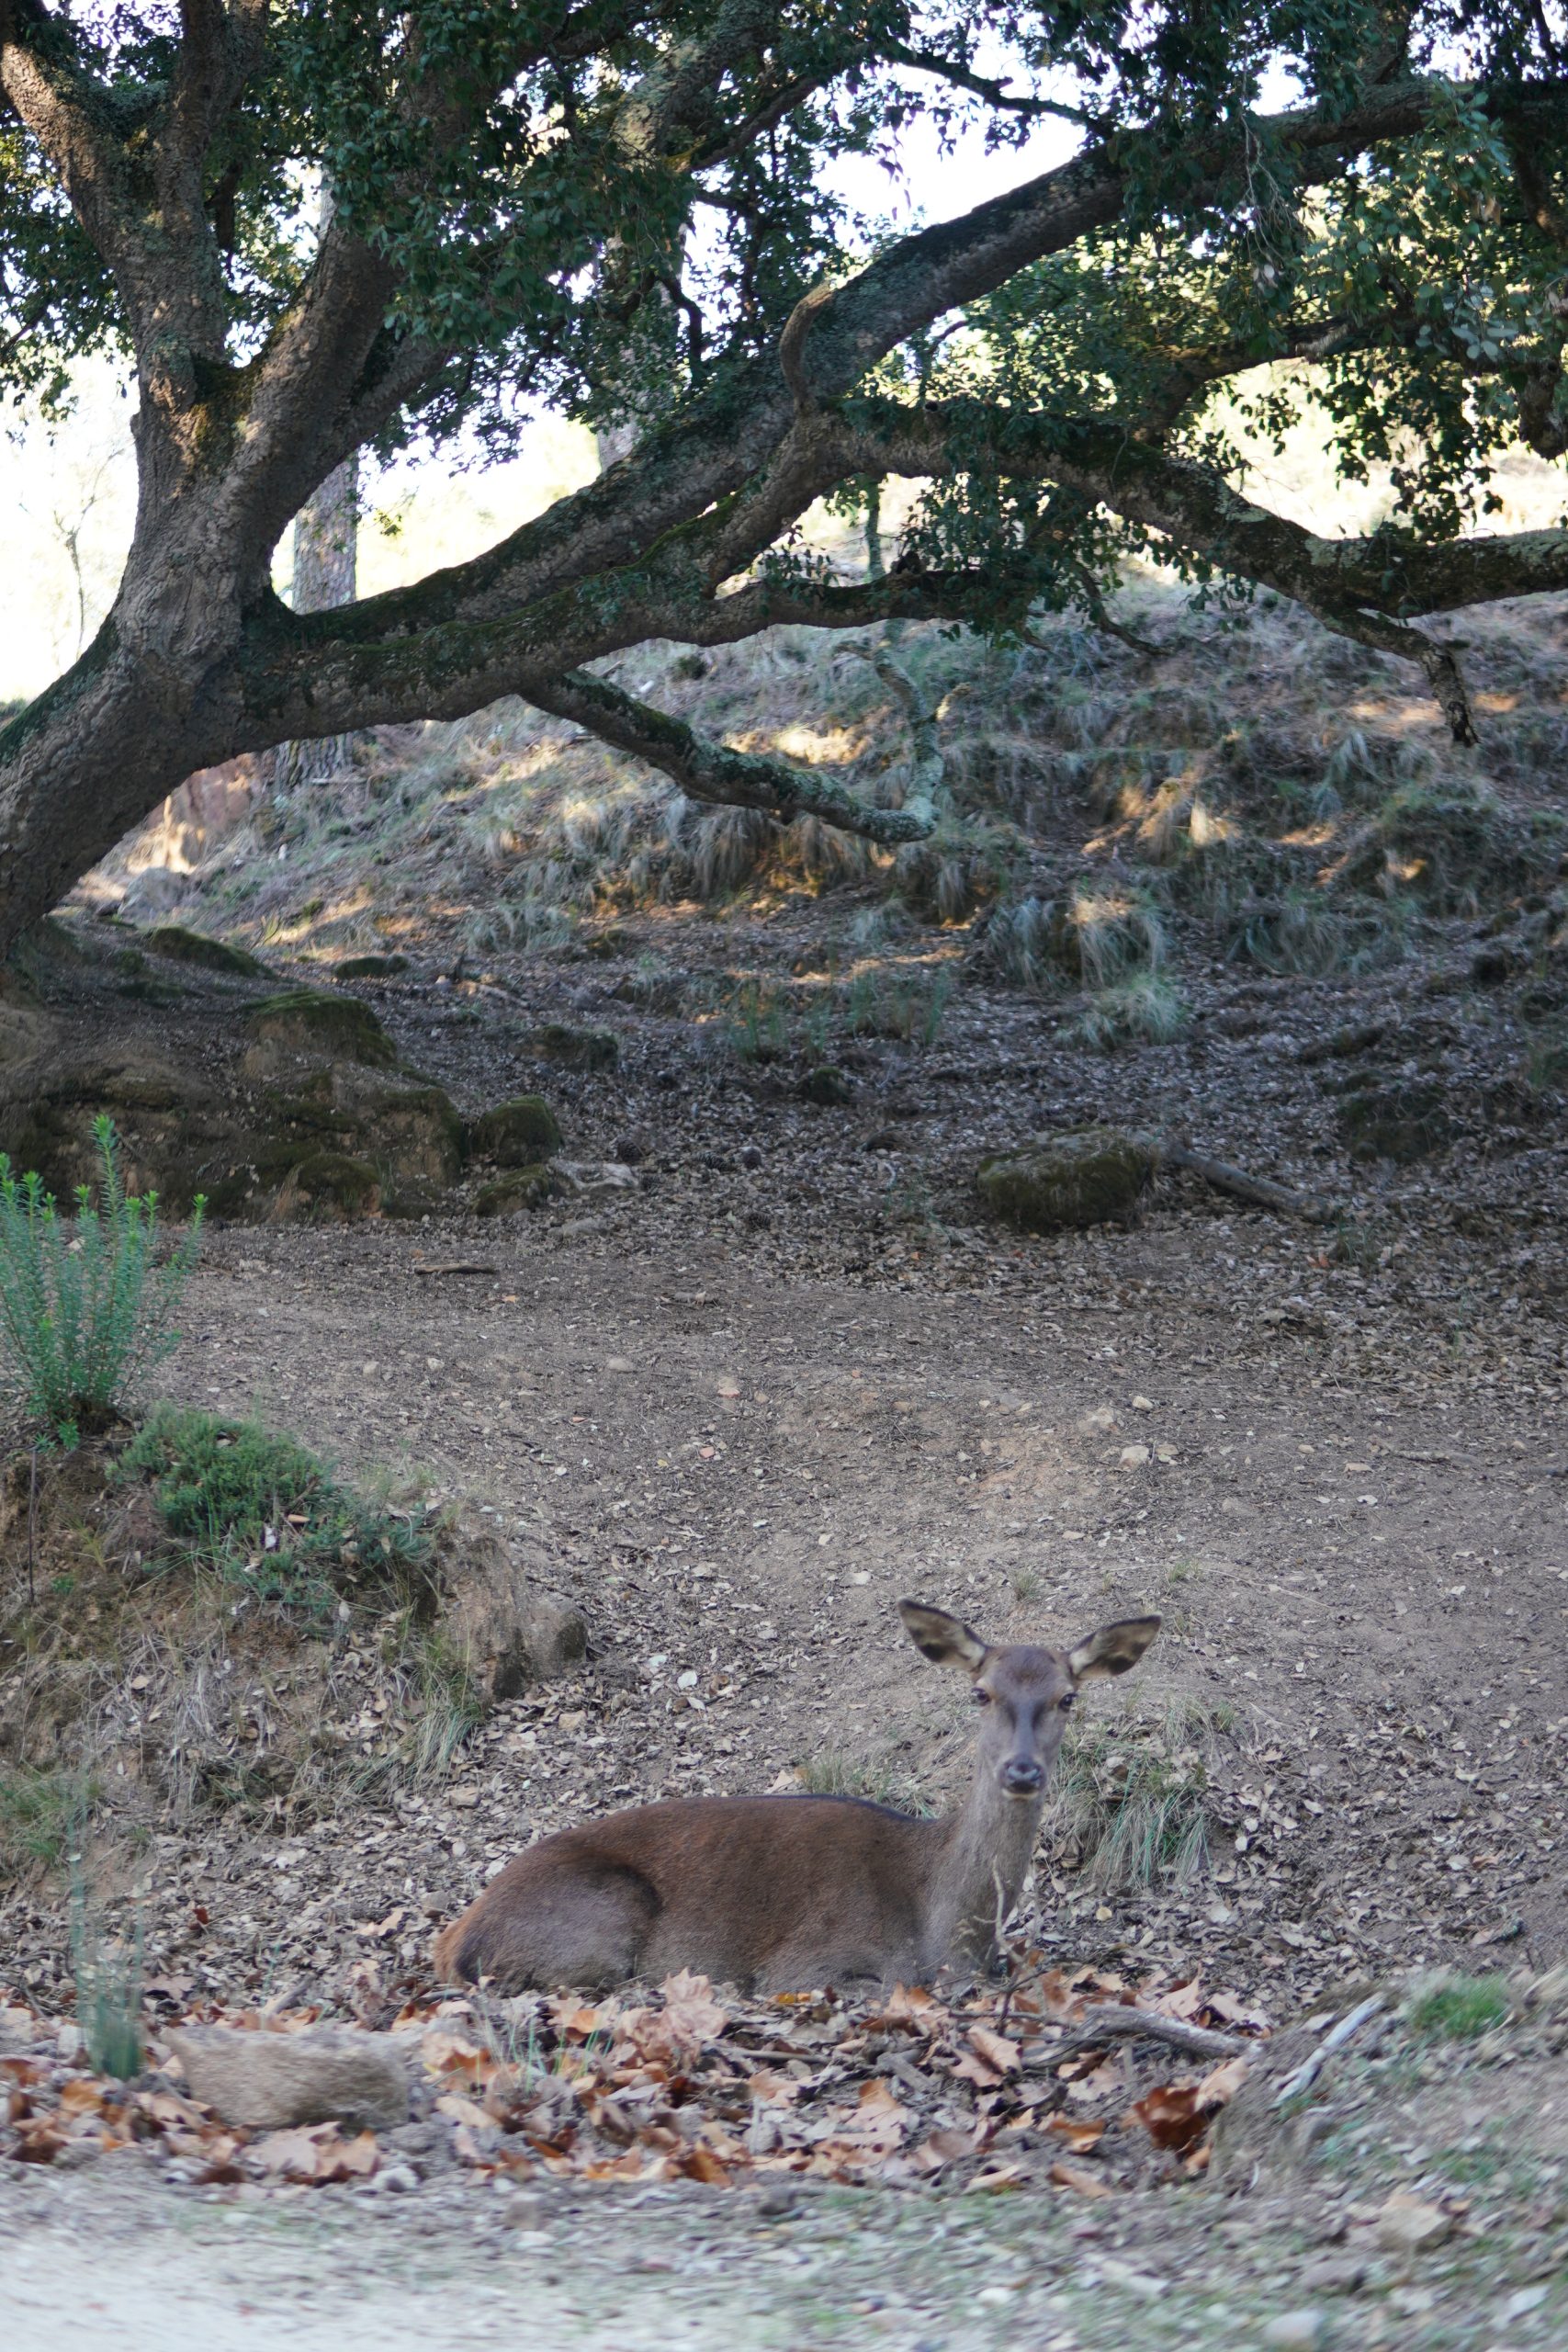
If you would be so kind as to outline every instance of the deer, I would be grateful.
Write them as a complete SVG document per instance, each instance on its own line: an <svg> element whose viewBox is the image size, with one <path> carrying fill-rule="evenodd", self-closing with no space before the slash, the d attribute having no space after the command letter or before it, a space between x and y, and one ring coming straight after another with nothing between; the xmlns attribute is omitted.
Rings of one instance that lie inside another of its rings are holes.
<svg viewBox="0 0 1568 2352"><path fill-rule="evenodd" d="M483 1984L499 1993L568 1986L592 1991L687 1970L750 1994L929 1984L944 1965L997 1966L1001 1929L1021 1890L1066 1719L1083 1684L1131 1669L1154 1640L1162 1620L1151 1614L1107 1623L1069 1649L987 1642L962 1619L942 1609L905 1599L898 1611L910 1639L928 1660L968 1674L978 1720L973 1781L964 1803L943 1818L922 1818L852 1796L791 1794L663 1800L544 1837L516 1857L434 1941L434 1965L442 1979Z"/></svg>

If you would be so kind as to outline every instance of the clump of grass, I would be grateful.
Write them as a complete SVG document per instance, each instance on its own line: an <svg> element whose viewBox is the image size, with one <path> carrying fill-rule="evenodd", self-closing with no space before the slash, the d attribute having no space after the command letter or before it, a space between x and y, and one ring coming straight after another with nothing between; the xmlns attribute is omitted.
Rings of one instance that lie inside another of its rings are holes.
<svg viewBox="0 0 1568 2352"><path fill-rule="evenodd" d="M172 1319L198 1250L204 1203L198 1197L184 1238L161 1266L156 1193L135 1195L124 1190L114 1123L103 1114L93 1123L101 1171L96 1199L89 1185L77 1188L75 1218L62 1217L36 1173L14 1177L7 1156L0 1152L0 1336L13 1382L29 1416L68 1450L86 1432L107 1427L126 1406L141 1375L179 1344Z"/></svg>
<svg viewBox="0 0 1568 2352"><path fill-rule="evenodd" d="M1190 1702L1171 1712L1162 1725L1089 1720L1073 1724L1057 1760L1048 1825L1099 1888L1118 1892L1144 1891L1165 1878L1183 1884L1202 1871L1208 1852L1208 1775L1200 1740L1219 1727L1206 1711Z"/></svg>
<svg viewBox="0 0 1568 2352"><path fill-rule="evenodd" d="M795 1768L803 1788L809 1794L848 1797L920 1814L929 1812L908 1774L895 1766L888 1758L864 1758L829 1749L801 1763Z"/></svg>
<svg viewBox="0 0 1568 2352"><path fill-rule="evenodd" d="M1075 896L1066 912L1062 942L1063 956L1090 988L1101 990L1135 971L1156 971L1164 964L1168 942L1164 921L1151 899L1137 890L1097 892L1083 890Z"/></svg>
<svg viewBox="0 0 1568 2352"><path fill-rule="evenodd" d="M783 1057L788 1047L788 1002L780 990L756 979L748 979L737 989L727 1009L727 1030L732 1048L741 1062L764 1065Z"/></svg>
<svg viewBox="0 0 1568 2352"><path fill-rule="evenodd" d="M84 1784L80 1777L62 1770L20 1765L0 1771L0 1860L8 1873L32 1863L52 1870L65 1858L75 1825L96 1796L96 1786Z"/></svg>
<svg viewBox="0 0 1568 2352"><path fill-rule="evenodd" d="M980 958L987 972L1003 983L1030 989L1062 984L1058 949L1059 915L1055 901L1032 895L995 910L985 930Z"/></svg>
<svg viewBox="0 0 1568 2352"><path fill-rule="evenodd" d="M1352 928L1319 892L1296 888L1280 898L1244 901L1226 928L1225 953L1227 959L1243 958L1271 973L1324 977L1346 968L1356 960L1356 943Z"/></svg>
<svg viewBox="0 0 1568 2352"><path fill-rule="evenodd" d="M1101 1052L1127 1045L1156 1045L1169 1043L1183 1033L1190 1018L1188 1004L1177 986L1160 970L1134 972L1091 995L1069 1032L1078 1042Z"/></svg>
<svg viewBox="0 0 1568 2352"><path fill-rule="evenodd" d="M1429 1979L1414 1991L1405 2012L1412 2030L1422 2038L1434 2041L1467 2041L1476 2040L1506 2021L1511 2005L1507 1981L1498 1974L1478 1977L1447 1973Z"/></svg>
<svg viewBox="0 0 1568 2352"><path fill-rule="evenodd" d="M1469 781L1409 784L1391 795L1380 809L1368 840L1348 868L1348 877L1389 894L1409 896L1435 913L1475 915L1485 900L1496 901L1554 873L1563 842L1563 820L1558 811L1537 811L1522 817L1508 809L1490 788Z"/></svg>
<svg viewBox="0 0 1568 2352"><path fill-rule="evenodd" d="M938 1039L954 987L953 973L944 966L934 972L886 970L880 968L856 973L850 981L843 1001L842 1024L852 1036L878 1035L930 1046Z"/></svg>
<svg viewBox="0 0 1568 2352"><path fill-rule="evenodd" d="M414 1634L404 1653L412 1668L420 1709L403 1745L409 1770L417 1779L443 1779L485 1713L468 1660L457 1652L436 1629Z"/></svg>
<svg viewBox="0 0 1568 2352"><path fill-rule="evenodd" d="M155 1411L122 1455L122 1471L149 1476L160 1515L192 1563L242 1587L254 1597L319 1618L333 1612L341 1594L366 1589L423 1605L434 1597L431 1538L412 1516L364 1498L344 1484L308 1449L257 1424L166 1405Z"/></svg>

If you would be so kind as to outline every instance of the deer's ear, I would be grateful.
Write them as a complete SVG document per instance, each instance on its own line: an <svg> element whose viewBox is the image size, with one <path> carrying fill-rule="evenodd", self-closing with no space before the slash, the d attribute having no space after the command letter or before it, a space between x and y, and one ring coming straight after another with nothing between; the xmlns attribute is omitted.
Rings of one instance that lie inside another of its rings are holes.
<svg viewBox="0 0 1568 2352"><path fill-rule="evenodd" d="M1112 1623L1100 1628L1069 1652L1068 1665L1075 1681L1123 1673L1136 1664L1154 1639L1163 1622L1158 1614Z"/></svg>
<svg viewBox="0 0 1568 2352"><path fill-rule="evenodd" d="M987 1645L968 1623L947 1611L906 1599L899 1603L899 1613L909 1636L926 1657L935 1663L960 1666L972 1674L978 1672L987 1654Z"/></svg>

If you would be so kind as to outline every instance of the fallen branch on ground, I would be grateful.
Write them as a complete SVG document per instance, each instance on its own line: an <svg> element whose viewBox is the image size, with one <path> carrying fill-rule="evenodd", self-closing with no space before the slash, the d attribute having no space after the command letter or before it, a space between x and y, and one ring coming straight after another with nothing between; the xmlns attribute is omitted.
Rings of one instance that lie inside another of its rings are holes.
<svg viewBox="0 0 1568 2352"><path fill-rule="evenodd" d="M1074 2038L1055 2047L1050 2054L1053 2066L1106 2040L1147 2039L1199 2059L1218 2060L1250 2053L1257 2046L1237 2036L1222 2033L1125 2004L1094 2006L1085 2010Z"/></svg>
<svg viewBox="0 0 1568 2352"><path fill-rule="evenodd" d="M1328 1223L1342 1212L1340 1205L1324 1196L1299 1192L1268 1179L1256 1177L1231 1164L1193 1152L1183 1144L1165 1140L1156 1147L1165 1166L1193 1173L1213 1186L1245 1201L1317 1223Z"/></svg>

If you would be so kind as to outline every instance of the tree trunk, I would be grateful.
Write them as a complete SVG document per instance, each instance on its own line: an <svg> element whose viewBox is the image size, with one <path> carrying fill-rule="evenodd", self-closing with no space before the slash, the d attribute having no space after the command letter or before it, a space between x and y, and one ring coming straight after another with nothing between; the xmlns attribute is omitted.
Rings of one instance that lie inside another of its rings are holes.
<svg viewBox="0 0 1568 2352"><path fill-rule="evenodd" d="M357 456L350 458L330 474L297 517L293 528L294 559L293 609L302 613L316 613L352 604L356 597ZM288 795L299 788L331 781L353 769L353 735L334 734L314 740L284 743L275 754L274 789Z"/></svg>

